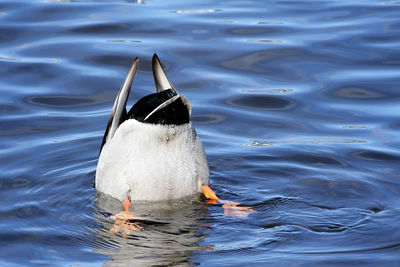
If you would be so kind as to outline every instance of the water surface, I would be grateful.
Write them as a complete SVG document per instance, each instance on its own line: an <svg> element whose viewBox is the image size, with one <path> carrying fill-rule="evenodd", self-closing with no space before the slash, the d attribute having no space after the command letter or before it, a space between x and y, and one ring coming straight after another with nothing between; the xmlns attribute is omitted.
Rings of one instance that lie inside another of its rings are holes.
<svg viewBox="0 0 400 267"><path fill-rule="evenodd" d="M399 178L400 78L400 1L191 1L150 1L40 0L34 1L1 1L0 6L0 196L0 266L121 266L176 265L233 266L237 265L334 266L347 264L396 266L400 260L400 182ZM112 226L111 213L121 210L118 202L97 197L93 185L98 153L111 107L132 59L137 56L142 60L135 80L129 104L155 90L151 69L151 57L155 52L160 56L170 80L192 102L193 122L203 142L210 166L212 186L221 198L239 202L258 210L246 218L227 218L219 205L207 205L192 198L172 203L137 205L136 212L148 219L143 230L126 235L109 233Z"/></svg>

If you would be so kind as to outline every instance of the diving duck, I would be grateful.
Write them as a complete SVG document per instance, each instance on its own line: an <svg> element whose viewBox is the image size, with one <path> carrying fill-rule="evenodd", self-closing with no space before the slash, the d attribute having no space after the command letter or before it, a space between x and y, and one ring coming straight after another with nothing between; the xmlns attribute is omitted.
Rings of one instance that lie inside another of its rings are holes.
<svg viewBox="0 0 400 267"><path fill-rule="evenodd" d="M102 142L96 173L95 184L96 189L121 201L127 213L132 201L159 201L177 199L201 193L214 202L221 202L230 207L236 206L238 203L220 200L209 186L209 170L202 144L190 120L191 106L187 98L179 93L169 81L158 57L155 53L151 61L156 88L156 93L150 94L137 101L127 113L126 105L134 78L138 69L139 59L134 60L129 70L125 80L115 100ZM242 211L245 207L240 207Z"/></svg>

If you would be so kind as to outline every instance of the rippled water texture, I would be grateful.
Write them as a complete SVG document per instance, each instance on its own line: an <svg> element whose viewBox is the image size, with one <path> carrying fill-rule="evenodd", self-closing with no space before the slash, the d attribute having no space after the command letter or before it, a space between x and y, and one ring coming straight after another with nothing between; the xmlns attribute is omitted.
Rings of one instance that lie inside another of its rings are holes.
<svg viewBox="0 0 400 267"><path fill-rule="evenodd" d="M9 1L0 1L0 198L0 266L119 266L178 265L229 266L248 265L295 266L355 264L377 266L396 266L400 260L400 155L399 151L400 105L400 1L199 1L60 1ZM144 217L143 230L126 235L109 233L112 223L109 215L122 209L114 200L99 198L93 186L96 164L103 133L114 99L132 59L137 56L142 60L129 103L155 90L151 69L151 57L155 51L161 58L169 78L176 88L190 99L193 110L193 122L203 142L210 166L212 186L221 198L239 202L258 210L246 218L225 217L221 206L204 204L194 198L176 202L137 205L135 213Z"/></svg>

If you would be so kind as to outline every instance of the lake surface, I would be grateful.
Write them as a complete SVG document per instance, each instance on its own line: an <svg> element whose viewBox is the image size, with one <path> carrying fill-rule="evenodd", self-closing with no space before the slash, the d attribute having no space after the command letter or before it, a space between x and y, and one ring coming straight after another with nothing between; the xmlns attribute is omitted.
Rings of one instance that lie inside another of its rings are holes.
<svg viewBox="0 0 400 267"><path fill-rule="evenodd" d="M400 8L400 1L190 1L28 1L9 1L0 1L0 199L0 266L114 266L185 265L218 266L335 266L352 264L366 266L398 266L400 259ZM257 211L246 218L225 217L222 206L202 203L193 198L173 203L148 204L136 207L147 219L142 230L126 235L109 233L113 223L109 215L121 210L120 204L100 200L93 186L99 148L112 105L133 58L138 56L141 60L129 101L129 107L139 98L155 91L151 68L151 56L156 52L164 64L169 80L191 101L193 112L192 120L203 143L209 163L212 187L221 198L239 202Z"/></svg>

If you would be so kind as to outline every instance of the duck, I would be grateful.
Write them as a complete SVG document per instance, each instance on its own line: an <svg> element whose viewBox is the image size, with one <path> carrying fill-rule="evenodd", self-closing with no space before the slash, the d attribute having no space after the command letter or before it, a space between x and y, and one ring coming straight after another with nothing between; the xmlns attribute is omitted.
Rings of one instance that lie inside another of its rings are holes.
<svg viewBox="0 0 400 267"><path fill-rule="evenodd" d="M139 99L127 112L126 105L139 64L139 58L134 59L114 102L101 145L95 177L95 188L100 192L111 196L122 202L125 213L129 212L129 207L136 201L162 201L179 199L198 194L202 194L208 200L215 202L221 202L227 207L236 207L239 203L221 200L210 187L209 167L201 141L190 119L192 109L189 100L183 95L179 93L168 79L158 56L154 54L152 60L152 69L156 88L156 92Z"/></svg>

